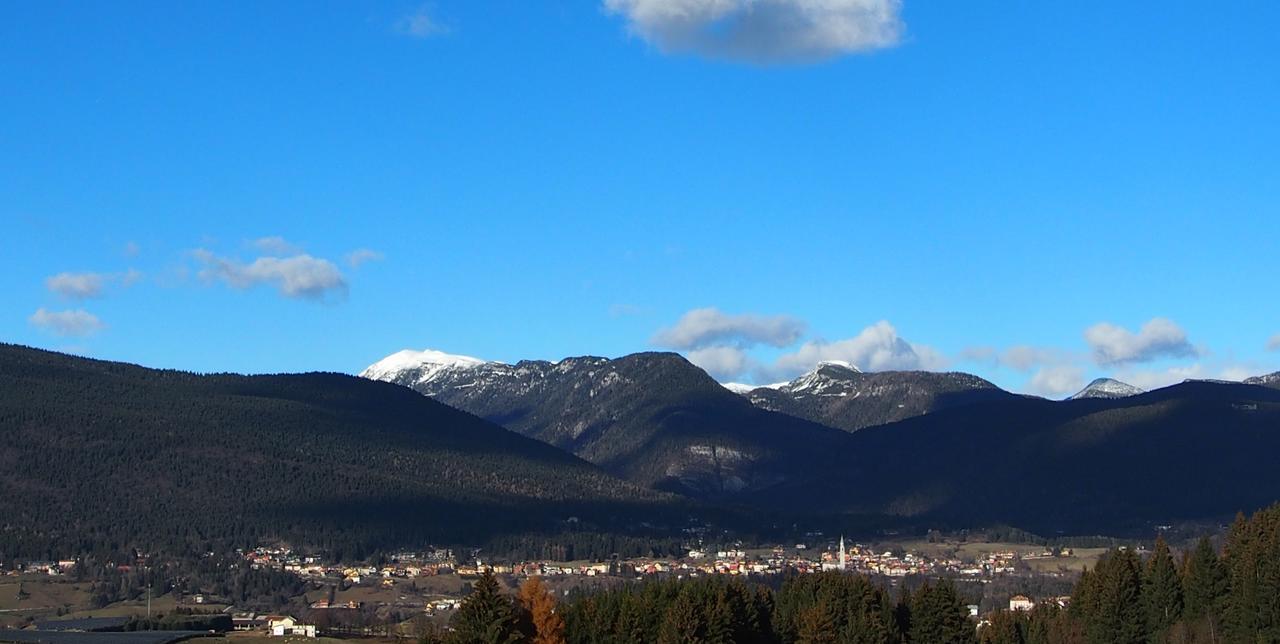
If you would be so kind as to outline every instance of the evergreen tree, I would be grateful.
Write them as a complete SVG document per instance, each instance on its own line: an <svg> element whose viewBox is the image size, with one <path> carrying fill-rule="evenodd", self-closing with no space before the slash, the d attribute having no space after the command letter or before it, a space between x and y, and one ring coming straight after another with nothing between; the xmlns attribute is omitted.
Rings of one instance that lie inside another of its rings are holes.
<svg viewBox="0 0 1280 644"><path fill-rule="evenodd" d="M1142 644L1147 640L1147 635L1141 597L1141 563L1132 550L1124 549L1109 553L1100 560L1094 572L1095 580L1092 614L1086 626L1088 641L1094 644Z"/></svg>
<svg viewBox="0 0 1280 644"><path fill-rule="evenodd" d="M837 643L836 632L837 627L836 620L831 602L819 601L801 612L796 644L833 644Z"/></svg>
<svg viewBox="0 0 1280 644"><path fill-rule="evenodd" d="M1190 623L1202 625L1210 641L1216 642L1222 638L1221 628L1223 607L1228 594L1229 582L1227 573L1210 540L1206 537L1200 540L1195 549L1185 561L1183 575L1184 614Z"/></svg>
<svg viewBox="0 0 1280 644"><path fill-rule="evenodd" d="M1147 630L1151 642L1162 641L1169 628L1181 618L1183 601L1181 579L1172 558L1167 543L1161 538L1157 538L1153 553L1149 559L1144 570L1142 589L1142 598Z"/></svg>
<svg viewBox="0 0 1280 644"><path fill-rule="evenodd" d="M976 642L975 626L969 620L967 607L959 598L952 583L948 580L944 580L934 585L927 582L915 593L910 610L911 614L910 641L922 643L955 644Z"/></svg>
<svg viewBox="0 0 1280 644"><path fill-rule="evenodd" d="M463 601L457 613L451 620L453 631L448 639L451 644L511 644L522 641L515 607L510 599L502 594L498 583L492 572L486 571L473 585L472 592Z"/></svg>

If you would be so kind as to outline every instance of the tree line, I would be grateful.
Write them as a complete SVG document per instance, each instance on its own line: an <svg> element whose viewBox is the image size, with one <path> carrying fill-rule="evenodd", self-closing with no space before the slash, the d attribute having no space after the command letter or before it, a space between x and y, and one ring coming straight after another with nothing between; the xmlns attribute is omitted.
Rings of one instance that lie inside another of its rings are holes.
<svg viewBox="0 0 1280 644"><path fill-rule="evenodd" d="M482 577L450 623L448 630L425 635L422 643L663 644L1213 644L1280 642L1280 508L1279 504L1248 517L1238 516L1218 550L1207 537L1177 558L1162 538L1145 557L1132 548L1113 549L1082 574L1065 609L1054 602L1043 602L1030 611L998 611L980 622L970 617L965 600L949 580L929 581L911 591L904 585L896 592L864 576L832 572L788 577L777 590L725 576L647 582L589 595L561 605L535 577L523 585L517 597L504 596L492 574Z"/></svg>

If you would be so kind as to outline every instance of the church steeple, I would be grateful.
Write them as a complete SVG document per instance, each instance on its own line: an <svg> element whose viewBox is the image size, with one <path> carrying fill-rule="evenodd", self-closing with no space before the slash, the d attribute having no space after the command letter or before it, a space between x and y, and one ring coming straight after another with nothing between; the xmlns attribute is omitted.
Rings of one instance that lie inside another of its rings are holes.
<svg viewBox="0 0 1280 644"><path fill-rule="evenodd" d="M839 569L845 572L847 564L847 558L845 542L843 535L841 535L839 546Z"/></svg>

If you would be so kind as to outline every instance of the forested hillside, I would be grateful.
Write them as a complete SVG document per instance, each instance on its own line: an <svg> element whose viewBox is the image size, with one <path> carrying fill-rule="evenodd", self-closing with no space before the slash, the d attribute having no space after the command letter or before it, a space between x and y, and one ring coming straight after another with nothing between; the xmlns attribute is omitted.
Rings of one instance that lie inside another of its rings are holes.
<svg viewBox="0 0 1280 644"><path fill-rule="evenodd" d="M818 486L785 490L771 502L792 507L815 501L818 506L926 517L941 524L972 525L1003 522L1043 534L1149 534L1153 525L1186 520L1216 520L1265 507L1280 497L1280 474L1274 469L1274 456L1280 449L1280 389L1235 383L1189 382L1140 395L1115 400L1089 399L1062 402L1022 399L976 404L858 431L844 469L830 473Z"/></svg>
<svg viewBox="0 0 1280 644"><path fill-rule="evenodd" d="M252 544L276 538L353 553L405 543L481 539L532 529L555 529L572 516L586 524L625 525L629 519L660 520L672 498L615 479L575 457L394 385L341 375L323 373L273 376L201 375L86 359L10 345L0 345L0 554L45 557L91 549L102 543L164 549L204 549L220 543Z"/></svg>

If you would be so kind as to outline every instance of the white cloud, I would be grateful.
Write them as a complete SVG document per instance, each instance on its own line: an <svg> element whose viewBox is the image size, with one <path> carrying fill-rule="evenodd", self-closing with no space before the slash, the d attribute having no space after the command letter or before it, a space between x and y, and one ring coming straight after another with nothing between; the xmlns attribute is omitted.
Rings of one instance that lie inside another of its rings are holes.
<svg viewBox="0 0 1280 644"><path fill-rule="evenodd" d="M868 371L903 370L935 370L945 368L947 361L939 352L928 346L909 343L898 335L895 328L888 321L881 321L866 328L854 337L833 342L817 340L807 342L794 352L779 357L776 362L773 377L793 377L809 370L823 360L841 360L853 363L861 369Z"/></svg>
<svg viewBox="0 0 1280 644"><path fill-rule="evenodd" d="M900 16L901 0L603 0L606 11L626 17L629 31L665 52L688 52L719 58L750 61L755 63L809 61L894 46L900 41L904 27Z"/></svg>
<svg viewBox="0 0 1280 644"><path fill-rule="evenodd" d="M1042 368L1036 371L1028 381L1028 386L1032 392L1048 397L1063 397L1076 393L1084 387L1084 370L1078 366L1070 365L1057 365Z"/></svg>
<svg viewBox="0 0 1280 644"><path fill-rule="evenodd" d="M1007 349L1000 355L1000 363L1018 371L1027 372L1041 366L1058 365L1071 361L1071 357L1059 350L1027 345L1017 345Z"/></svg>
<svg viewBox="0 0 1280 644"><path fill-rule="evenodd" d="M79 273L63 272L45 279L45 285L51 291L69 299L83 299L99 297L108 278L102 274L89 272Z"/></svg>
<svg viewBox="0 0 1280 644"><path fill-rule="evenodd" d="M1144 389L1151 390L1169 386L1188 380L1212 380L1241 381L1257 373L1257 367L1249 365L1222 363L1208 365L1198 362L1188 365L1173 366L1158 370L1124 370L1117 374L1116 378Z"/></svg>
<svg viewBox="0 0 1280 644"><path fill-rule="evenodd" d="M301 247L288 241L281 236L267 236L250 241L249 246L264 254L274 256L287 256L296 255L302 253Z"/></svg>
<svg viewBox="0 0 1280 644"><path fill-rule="evenodd" d="M101 297L108 286L112 284L118 284L126 288L135 285L145 276L142 272L136 269L131 268L122 273L101 273L85 272L79 273L65 272L45 278L46 289L67 299L80 300Z"/></svg>
<svg viewBox="0 0 1280 644"><path fill-rule="evenodd" d="M141 251L140 245L134 241L129 241L125 243L122 251L125 257L130 257L128 258L136 257Z"/></svg>
<svg viewBox="0 0 1280 644"><path fill-rule="evenodd" d="M755 364L742 348L725 346L715 346L697 349L687 352L686 357L690 362L701 368L714 378L722 382L734 379L750 369Z"/></svg>
<svg viewBox="0 0 1280 644"><path fill-rule="evenodd" d="M402 18L396 23L396 32L415 38L423 39L447 33L448 29L439 23L430 13L427 7L423 6L413 13Z"/></svg>
<svg viewBox="0 0 1280 644"><path fill-rule="evenodd" d="M42 307L28 318L29 323L41 329L60 336L88 336L106 327L99 318L92 314L80 309L59 311L49 311Z"/></svg>
<svg viewBox="0 0 1280 644"><path fill-rule="evenodd" d="M1193 357L1200 354L1189 341L1186 332L1173 321L1163 318L1153 318L1134 333L1122 327L1104 322L1087 328L1084 335L1093 352L1095 362L1102 366L1149 361L1165 357Z"/></svg>
<svg viewBox="0 0 1280 644"><path fill-rule="evenodd" d="M972 346L963 348L958 355L959 360L967 362L987 363L995 365L999 363L999 353L994 347L986 346Z"/></svg>
<svg viewBox="0 0 1280 644"><path fill-rule="evenodd" d="M303 254L283 258L275 257L260 257L246 265L236 260L217 256L204 249L198 249L191 254L205 266L198 274L206 281L219 280L235 288L246 289L259 284L268 284L273 286L282 294L288 297L319 299L329 294L346 294L347 284L344 277L336 265L327 260Z"/></svg>
<svg viewBox="0 0 1280 644"><path fill-rule="evenodd" d="M1272 336L1267 343L1266 347L1268 351L1280 351L1280 334L1275 334L1277 335Z"/></svg>
<svg viewBox="0 0 1280 644"><path fill-rule="evenodd" d="M730 315L713 308L693 309L684 314L674 326L660 330L651 340L655 345L684 350L695 349L715 345L734 344L744 346L764 344L776 347L785 347L799 340L805 329L805 322L789 316L766 316L751 314Z"/></svg>
<svg viewBox="0 0 1280 644"><path fill-rule="evenodd" d="M383 253L366 248L360 248L350 252L346 256L346 262L350 267L357 268L363 264L373 261L381 261L384 257Z"/></svg>

